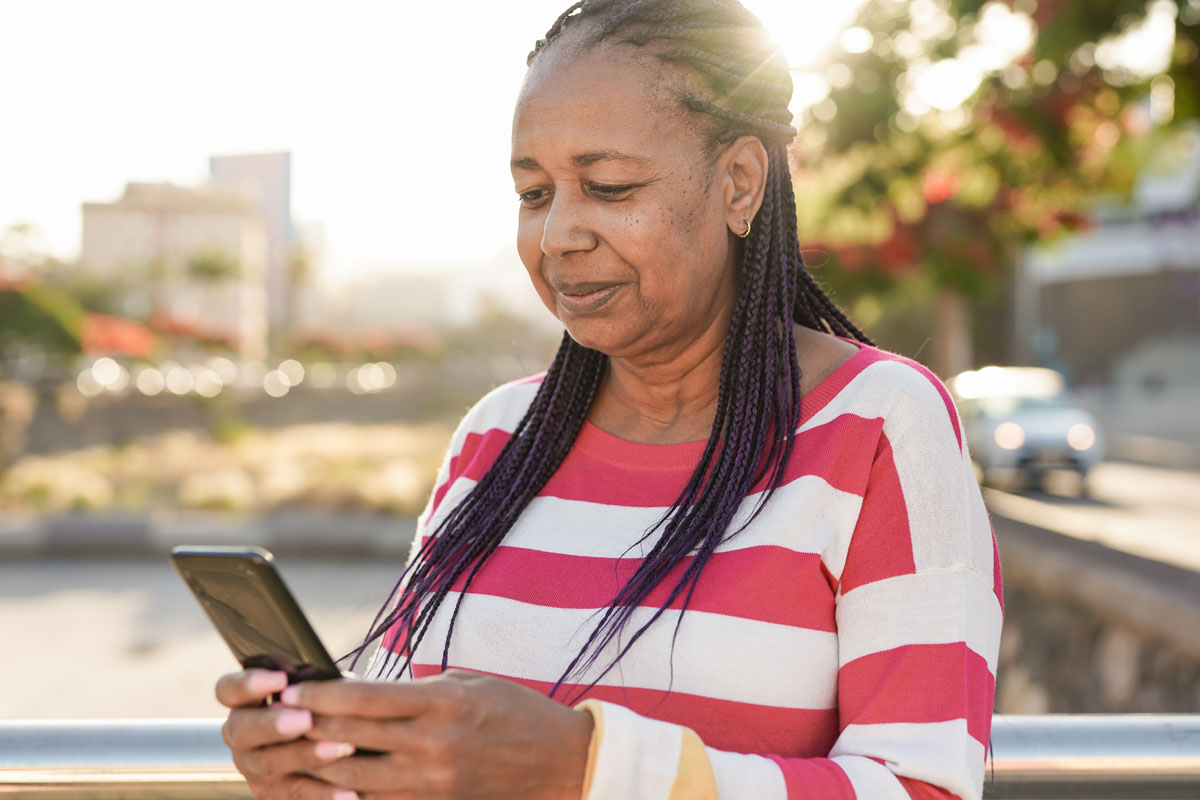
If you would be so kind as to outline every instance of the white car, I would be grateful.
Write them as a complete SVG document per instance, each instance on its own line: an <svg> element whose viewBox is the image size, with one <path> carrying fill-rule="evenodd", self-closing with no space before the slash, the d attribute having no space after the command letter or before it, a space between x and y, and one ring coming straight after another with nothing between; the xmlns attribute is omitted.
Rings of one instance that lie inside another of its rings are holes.
<svg viewBox="0 0 1200 800"><path fill-rule="evenodd" d="M1047 472L1055 468L1077 471L1085 488L1087 472L1103 458L1103 436L1096 419L1071 396L1060 373L1046 368L990 366L956 375L948 384L962 417L967 444L984 481L990 482L1001 476L1016 477L1029 488L1041 488Z"/></svg>

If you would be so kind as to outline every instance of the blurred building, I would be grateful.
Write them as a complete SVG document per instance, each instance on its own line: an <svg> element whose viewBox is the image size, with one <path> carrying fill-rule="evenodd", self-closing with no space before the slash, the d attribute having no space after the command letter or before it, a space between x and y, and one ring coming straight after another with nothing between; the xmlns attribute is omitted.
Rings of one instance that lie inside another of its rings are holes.
<svg viewBox="0 0 1200 800"><path fill-rule="evenodd" d="M291 210L291 154L287 152L220 155L210 157L210 181L213 186L236 191L251 199L264 220L267 242L266 288L268 324L272 335L292 325L299 283L292 269L298 243Z"/></svg>
<svg viewBox="0 0 1200 800"><path fill-rule="evenodd" d="M1196 410L1200 405L1200 128L1182 136L1178 156L1141 176L1131 204L1096 209L1092 228L1062 242L1030 251L1023 266L1016 307L1019 352L1024 360L1061 369L1075 385L1083 388L1103 422L1111 429L1200 446L1200 427Z"/></svg>
<svg viewBox="0 0 1200 800"><path fill-rule="evenodd" d="M470 326L497 309L548 331L560 332L561 326L545 308L533 287L515 251L507 249L479 262L411 264L359 264L364 276L338 286L314 285L305 295L300 317L303 324L326 323L351 331L369 329L395 329L413 325L442 329Z"/></svg>
<svg viewBox="0 0 1200 800"><path fill-rule="evenodd" d="M191 327L213 338L228 338L246 358L262 359L266 353L267 299L265 284L269 260L269 229L257 203L242 192L210 186L183 187L165 183L128 183L122 197L111 203L83 203L83 230L80 263L98 278L121 289L127 315L148 316Z"/></svg>
<svg viewBox="0 0 1200 800"><path fill-rule="evenodd" d="M301 325L333 327L347 334L371 330L398 330L415 326L441 328L447 324L449 303L452 287L440 276L395 271L390 274L379 274L337 287L316 287L305 293L300 316Z"/></svg>
<svg viewBox="0 0 1200 800"><path fill-rule="evenodd" d="M1092 228L1057 244L1035 248L1027 257L1023 272L1024 284L1018 299L1018 329L1025 334L1024 351L1035 360L1066 370L1077 383L1110 383L1130 374L1128 359L1153 350L1154 342L1195 341L1194 365L1176 371L1179 375L1200 372L1200 130L1181 137L1179 152L1169 164L1141 176L1132 203L1095 209Z"/></svg>

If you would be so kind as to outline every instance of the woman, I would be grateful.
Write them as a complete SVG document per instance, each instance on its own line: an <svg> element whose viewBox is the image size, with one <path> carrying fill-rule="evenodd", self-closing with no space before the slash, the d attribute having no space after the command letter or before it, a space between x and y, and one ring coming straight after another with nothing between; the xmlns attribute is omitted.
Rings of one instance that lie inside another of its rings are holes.
<svg viewBox="0 0 1200 800"><path fill-rule="evenodd" d="M475 405L455 435L402 585L368 639L382 641L366 679L289 686L278 705L260 705L286 683L281 673L247 672L223 677L217 695L232 710L224 732L236 762L258 797L771 798L979 797L981 791L1001 616L996 550L951 403L938 381L914 363L876 350L816 286L801 263L788 165L790 76L756 20L733 0L592 0L571 6L536 46L514 116L512 170L521 205L517 246L535 289L568 332L546 375L500 388Z"/></svg>

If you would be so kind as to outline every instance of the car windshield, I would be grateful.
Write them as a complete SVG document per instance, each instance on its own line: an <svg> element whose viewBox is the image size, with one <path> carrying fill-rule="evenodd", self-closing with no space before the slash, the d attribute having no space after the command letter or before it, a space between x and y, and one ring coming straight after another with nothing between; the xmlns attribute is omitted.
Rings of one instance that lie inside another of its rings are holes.
<svg viewBox="0 0 1200 800"><path fill-rule="evenodd" d="M993 417L1003 417L1018 412L1072 408L1074 404L1068 395L1063 394L1054 395L996 395L977 398L980 409L987 415Z"/></svg>

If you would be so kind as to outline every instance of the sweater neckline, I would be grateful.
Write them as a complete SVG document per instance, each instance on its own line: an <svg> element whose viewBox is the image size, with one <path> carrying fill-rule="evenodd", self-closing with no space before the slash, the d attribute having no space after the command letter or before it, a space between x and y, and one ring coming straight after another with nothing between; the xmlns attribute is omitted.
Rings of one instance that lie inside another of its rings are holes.
<svg viewBox="0 0 1200 800"><path fill-rule="evenodd" d="M574 448L600 461L650 471L693 471L703 453L708 440L701 440L670 444L648 444L624 439L612 434L585 420L574 442ZM823 408L869 363L874 360L870 352L875 349L858 342L846 339L859 350L839 366L802 397L800 425L804 424Z"/></svg>

